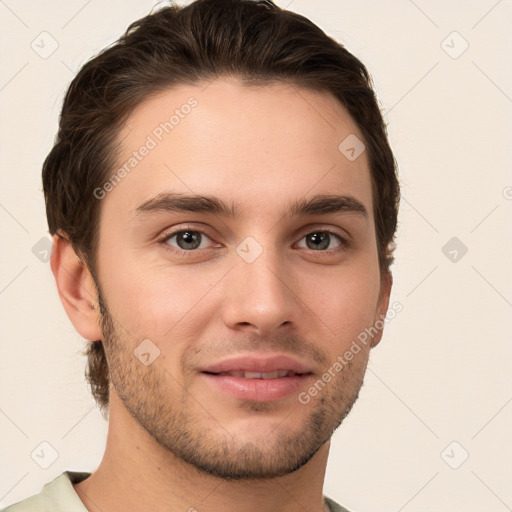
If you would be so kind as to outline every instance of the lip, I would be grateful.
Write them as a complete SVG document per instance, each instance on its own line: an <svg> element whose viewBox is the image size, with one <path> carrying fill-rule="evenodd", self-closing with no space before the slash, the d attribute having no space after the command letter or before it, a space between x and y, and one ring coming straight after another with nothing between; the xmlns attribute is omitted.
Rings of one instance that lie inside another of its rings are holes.
<svg viewBox="0 0 512 512"><path fill-rule="evenodd" d="M211 364L201 369L201 375L216 394L219 390L239 399L260 402L266 402L278 400L286 397L293 393L298 393L311 378L313 374L310 367L292 357L278 354L269 354L265 355L246 355L234 356ZM222 372L237 371L259 372L264 373L278 370L287 370L295 373L291 376L279 377L271 379L247 378L230 375L217 375Z"/></svg>
<svg viewBox="0 0 512 512"><path fill-rule="evenodd" d="M310 380L311 374L296 375L272 379L254 379L224 375L218 375L206 373L200 374L212 388L216 394L220 390L229 394L237 399L261 402L266 402L278 400L286 397L293 393L297 394L300 389L304 388L306 382Z"/></svg>
<svg viewBox="0 0 512 512"><path fill-rule="evenodd" d="M311 368L304 363L292 357L279 354L268 354L266 355L240 355L227 358L204 367L200 369L201 372L218 373L232 371L269 372L280 370L285 370L292 371L297 374L302 374L311 373Z"/></svg>

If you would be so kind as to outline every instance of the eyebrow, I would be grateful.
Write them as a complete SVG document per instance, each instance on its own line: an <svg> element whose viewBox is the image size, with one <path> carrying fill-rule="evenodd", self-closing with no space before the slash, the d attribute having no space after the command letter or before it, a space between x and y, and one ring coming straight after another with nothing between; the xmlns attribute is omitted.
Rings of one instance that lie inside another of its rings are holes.
<svg viewBox="0 0 512 512"><path fill-rule="evenodd" d="M203 213L221 216L228 218L244 217L243 210L233 202L228 203L215 196L209 195L189 195L165 192L157 195L138 206L135 210L136 216L162 212L188 212ZM291 203L283 213L284 218L337 213L354 213L368 220L368 212L365 206L355 197L346 195L316 195L310 198L297 200Z"/></svg>

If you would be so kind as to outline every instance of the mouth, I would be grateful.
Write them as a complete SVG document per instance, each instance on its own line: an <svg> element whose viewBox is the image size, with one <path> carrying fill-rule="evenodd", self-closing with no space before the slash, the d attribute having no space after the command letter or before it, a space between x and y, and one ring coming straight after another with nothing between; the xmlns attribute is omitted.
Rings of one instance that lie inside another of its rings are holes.
<svg viewBox="0 0 512 512"><path fill-rule="evenodd" d="M277 370L269 372L261 372L253 371L237 370L221 372L217 373L213 372L203 372L210 375L227 376L243 378L248 379L262 379L266 380L305 375L308 373L297 373L291 370L286 370Z"/></svg>
<svg viewBox="0 0 512 512"><path fill-rule="evenodd" d="M276 355L258 356L250 355L235 357L223 360L202 369L200 373L205 377L208 384L216 394L220 391L240 400L248 400L262 402L279 400L300 391L314 374L307 365L291 357L282 355Z"/></svg>
<svg viewBox="0 0 512 512"><path fill-rule="evenodd" d="M277 378L286 376L289 374L305 374L311 372L311 368L305 363L293 357L282 354L268 353L270 354L262 354L248 353L229 357L210 364L200 369L202 372L214 374L233 374L233 376L241 376L247 378Z"/></svg>

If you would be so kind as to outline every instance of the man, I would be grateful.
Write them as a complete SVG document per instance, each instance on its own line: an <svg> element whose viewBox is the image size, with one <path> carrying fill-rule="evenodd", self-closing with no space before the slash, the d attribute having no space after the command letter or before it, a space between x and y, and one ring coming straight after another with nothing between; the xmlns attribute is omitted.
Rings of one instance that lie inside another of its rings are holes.
<svg viewBox="0 0 512 512"><path fill-rule="evenodd" d="M65 97L57 140L43 166L43 181L49 225L54 244L51 265L64 308L77 331L89 342L87 376L93 394L109 424L106 453L93 474L67 471L43 488L41 493L5 509L9 512L36 510L108 512L119 511L346 511L322 493L330 439L357 399L371 349L380 341L392 283L390 271L399 195L395 164L367 71L355 57L302 16L278 8L270 1L238 0L198 0L186 7L166 7L134 23L118 42L87 63L74 79Z"/></svg>

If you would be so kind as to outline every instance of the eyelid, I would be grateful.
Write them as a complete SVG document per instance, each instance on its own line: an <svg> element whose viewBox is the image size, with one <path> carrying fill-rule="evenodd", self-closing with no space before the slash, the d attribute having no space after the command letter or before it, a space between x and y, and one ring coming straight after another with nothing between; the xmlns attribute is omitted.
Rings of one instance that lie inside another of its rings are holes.
<svg viewBox="0 0 512 512"><path fill-rule="evenodd" d="M339 242L339 246L331 249L322 250L306 249L316 255L329 254L335 253L340 251L345 250L351 246L351 241L349 236L343 236L338 232L334 230L327 228L314 228L308 230L301 235L298 242L302 241L306 236L315 233L326 233L337 238Z"/></svg>
<svg viewBox="0 0 512 512"><path fill-rule="evenodd" d="M301 238L306 235L315 232L326 232L335 235L348 242L352 237L349 232L342 228L338 226L334 227L330 225L316 223L307 226L299 232L302 233Z"/></svg>
<svg viewBox="0 0 512 512"><path fill-rule="evenodd" d="M341 233L333 228L322 225L313 225L311 226L307 226L302 230L297 242L301 241L306 236L316 232L327 233L338 238L340 244L338 248L330 249L321 251L309 250L318 254L335 252L341 249L345 249L351 245L351 237L349 233L339 228L344 234ZM169 231L164 232L158 239L158 242L164 245L171 247L173 252L180 254L192 255L208 248L190 250L186 250L166 244L166 241L170 238L184 231L191 231L199 233L213 242L214 241L204 228L198 228L193 225L190 224L182 226L174 227ZM218 247L218 243L214 242Z"/></svg>
<svg viewBox="0 0 512 512"><path fill-rule="evenodd" d="M168 245L166 241L180 233L186 231L190 231L194 232L199 233L207 238L211 241L214 242L211 236L210 237L204 228L200 229L192 225L184 225L182 226L174 227L169 231L165 231L162 235L158 237L157 241L164 245ZM170 246L172 250L178 253L191 253L198 252L200 249L190 250L184 250L174 246Z"/></svg>

